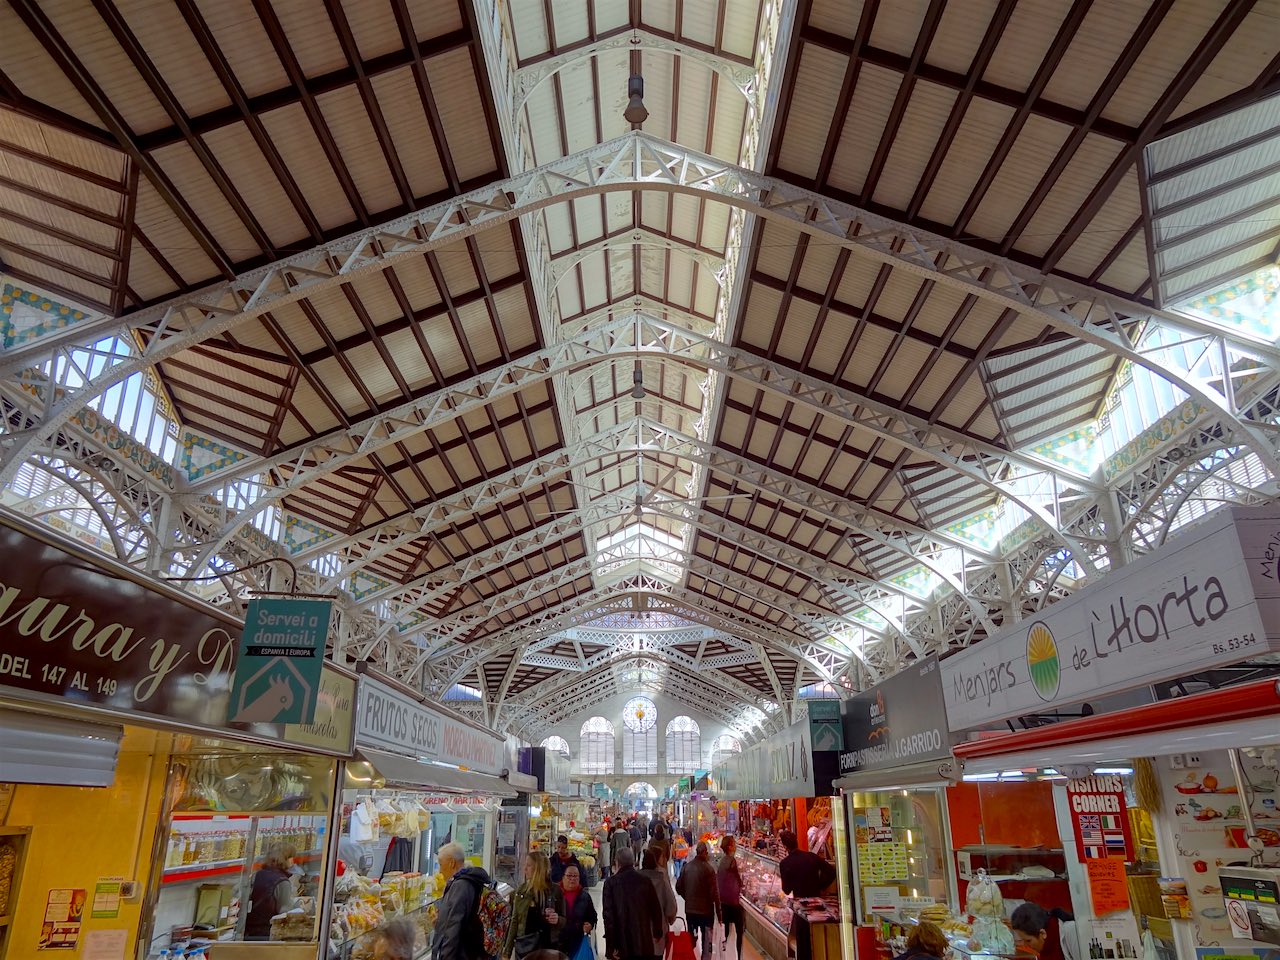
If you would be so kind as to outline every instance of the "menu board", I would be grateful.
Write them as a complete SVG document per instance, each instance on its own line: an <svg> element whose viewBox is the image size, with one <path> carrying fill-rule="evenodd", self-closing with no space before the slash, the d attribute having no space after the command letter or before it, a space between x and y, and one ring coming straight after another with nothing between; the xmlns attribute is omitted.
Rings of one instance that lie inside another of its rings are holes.
<svg viewBox="0 0 1280 960"><path fill-rule="evenodd" d="M858 843L858 859L859 879L862 885L881 885L906 879L909 873L908 851L906 843L895 842L891 843Z"/></svg>
<svg viewBox="0 0 1280 960"><path fill-rule="evenodd" d="M1221 945L1235 940L1225 907L1219 872L1222 867L1247 866L1251 855L1246 843L1243 804L1250 801L1240 796L1226 751L1200 753L1197 766L1188 767L1177 757L1156 760L1164 794L1166 812L1172 815L1180 877L1185 878L1186 895L1197 942L1202 946ZM1280 793L1280 774L1262 757L1241 756L1244 773L1252 785L1250 809L1257 832L1264 843L1263 864L1280 867L1280 812L1276 811Z"/></svg>

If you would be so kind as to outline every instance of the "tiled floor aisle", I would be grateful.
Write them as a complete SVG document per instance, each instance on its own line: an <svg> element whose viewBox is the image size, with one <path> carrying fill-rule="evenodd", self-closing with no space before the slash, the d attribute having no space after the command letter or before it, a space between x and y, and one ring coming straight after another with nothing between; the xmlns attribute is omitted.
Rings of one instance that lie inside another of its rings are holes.
<svg viewBox="0 0 1280 960"><path fill-rule="evenodd" d="M767 960L756 947L749 936L744 936L742 958L735 958L735 937L731 936L726 950L719 950L715 955L716 960ZM596 906L598 915L603 915L602 896L603 883L601 882L590 888L589 892ZM603 931L601 928L595 941L598 960L606 960L602 955L604 943ZM684 917L684 907L683 898L677 897L678 912L680 917ZM717 928L717 936L723 936L723 928ZM700 955L701 944L698 944L698 951Z"/></svg>

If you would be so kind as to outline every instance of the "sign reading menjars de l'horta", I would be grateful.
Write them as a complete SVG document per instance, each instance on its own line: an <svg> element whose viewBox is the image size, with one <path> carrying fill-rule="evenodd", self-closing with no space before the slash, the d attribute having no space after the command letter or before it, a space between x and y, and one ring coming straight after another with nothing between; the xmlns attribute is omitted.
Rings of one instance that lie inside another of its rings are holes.
<svg viewBox="0 0 1280 960"><path fill-rule="evenodd" d="M942 682L950 728L958 731L1016 716L1033 714L1244 660L1280 650L1280 510L1270 507L1223 509L1155 551L1113 571L1071 596L942 662Z"/></svg>

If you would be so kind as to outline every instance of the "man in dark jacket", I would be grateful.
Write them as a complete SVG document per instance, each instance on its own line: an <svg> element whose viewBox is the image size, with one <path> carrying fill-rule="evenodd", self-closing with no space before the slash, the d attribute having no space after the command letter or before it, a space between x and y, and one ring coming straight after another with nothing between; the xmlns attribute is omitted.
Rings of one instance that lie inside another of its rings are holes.
<svg viewBox="0 0 1280 960"><path fill-rule="evenodd" d="M709 848L706 841L699 841L695 849L696 857L684 867L676 885L676 893L684 898L688 928L696 943L701 930L702 949L701 954L703 960L708 960L712 951L712 934L715 922L721 919L721 902L716 873L709 861Z"/></svg>
<svg viewBox="0 0 1280 960"><path fill-rule="evenodd" d="M465 866L465 853L458 843L446 843L437 853L440 872L446 879L445 889L438 903L438 916L432 941L432 960L483 960L486 956L483 945L483 931L478 914L481 891L491 880L483 868Z"/></svg>
<svg viewBox="0 0 1280 960"><path fill-rule="evenodd" d="M662 909L652 882L634 868L635 859L628 847L620 852L615 867L616 873L606 881L603 888L603 915L606 955L611 960L655 960L655 942L664 936L664 919Z"/></svg>
<svg viewBox="0 0 1280 960"><path fill-rule="evenodd" d="M836 869L826 861L812 852L799 850L796 834L791 831L782 831L779 835L780 842L788 852L779 865L781 888L784 893L798 898L818 896L836 880Z"/></svg>

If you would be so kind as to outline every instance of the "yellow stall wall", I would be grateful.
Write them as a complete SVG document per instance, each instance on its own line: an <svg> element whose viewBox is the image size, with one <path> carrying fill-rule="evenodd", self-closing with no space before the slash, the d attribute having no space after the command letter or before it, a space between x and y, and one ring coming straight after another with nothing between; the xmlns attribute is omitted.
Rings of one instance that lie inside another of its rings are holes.
<svg viewBox="0 0 1280 960"><path fill-rule="evenodd" d="M83 951L85 933L95 930L126 930L129 938L125 958L141 957L137 942L142 896L122 902L118 919L94 919L90 917L95 884L100 878L113 876L138 881L140 893L146 890L158 817L164 793L171 735L127 726L113 785L104 789L17 784L7 822L10 826L32 826L30 845L27 852L6 960L67 956L71 951L37 951L48 890L55 888L83 888L88 895L76 957Z"/></svg>

